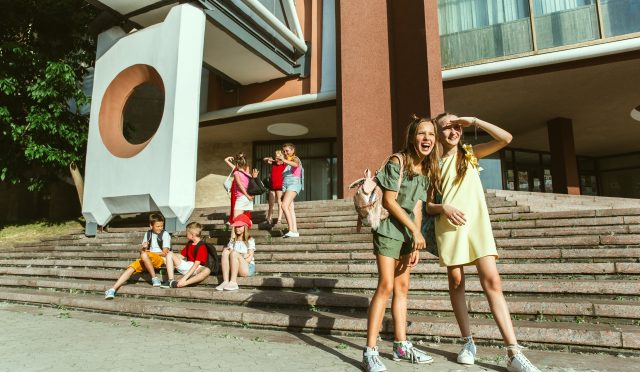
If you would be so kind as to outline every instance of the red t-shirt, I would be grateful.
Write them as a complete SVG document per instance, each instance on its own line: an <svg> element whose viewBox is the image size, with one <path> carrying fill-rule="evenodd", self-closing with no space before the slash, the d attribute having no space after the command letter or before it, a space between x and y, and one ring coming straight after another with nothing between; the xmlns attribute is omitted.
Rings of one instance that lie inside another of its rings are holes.
<svg viewBox="0 0 640 372"><path fill-rule="evenodd" d="M195 249L196 245L189 241L185 246L181 252L181 255L187 259L187 261L195 262L196 261L200 261L200 265L206 265L207 263L208 254L206 246L203 243L198 250L196 257L195 254Z"/></svg>
<svg viewBox="0 0 640 372"><path fill-rule="evenodd" d="M284 163L280 164L273 163L272 165L271 172L271 190L282 190L283 182L283 172L287 165L287 164Z"/></svg>

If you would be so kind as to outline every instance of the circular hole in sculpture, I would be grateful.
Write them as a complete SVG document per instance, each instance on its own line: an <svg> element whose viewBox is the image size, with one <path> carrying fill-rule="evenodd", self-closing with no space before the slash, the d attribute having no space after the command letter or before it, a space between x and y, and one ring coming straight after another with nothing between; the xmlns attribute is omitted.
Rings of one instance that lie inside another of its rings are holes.
<svg viewBox="0 0 640 372"><path fill-rule="evenodd" d="M162 117L164 105L164 93L161 88L154 84L150 83L144 83L135 88L127 100L123 112L122 132L125 139L130 143L135 145L144 143L154 135L160 125Z"/></svg>

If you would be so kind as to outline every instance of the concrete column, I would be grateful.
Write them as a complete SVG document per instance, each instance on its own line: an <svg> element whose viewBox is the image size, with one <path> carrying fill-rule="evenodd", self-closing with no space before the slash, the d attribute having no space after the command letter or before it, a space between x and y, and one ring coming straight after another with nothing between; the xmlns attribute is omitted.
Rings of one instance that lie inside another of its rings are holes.
<svg viewBox="0 0 640 372"><path fill-rule="evenodd" d="M410 120L410 115L414 113L419 116L428 117L434 116L444 111L444 102L441 67L440 44L440 38L438 26L437 2L430 0L410 0L406 1L388 1L391 68L392 88L392 101L394 150L398 150L403 146L405 138L405 130Z"/></svg>
<svg viewBox="0 0 640 372"><path fill-rule="evenodd" d="M366 168L376 168L392 151L392 132L391 93L387 12L387 0L338 0L336 4L337 70L337 91L336 104L337 108L338 180L338 198L351 196L347 186L354 180L362 176L362 171Z"/></svg>
<svg viewBox="0 0 640 372"><path fill-rule="evenodd" d="M402 148L406 129L412 113L428 117L444 111L443 91L441 74L440 47L437 13L437 3L431 0L338 0L336 4L337 48L337 93L338 171L339 197L350 196L347 188L350 182L360 177L364 168L377 168L387 155Z"/></svg>
<svg viewBox="0 0 640 372"><path fill-rule="evenodd" d="M551 169L553 181L553 192L556 193L579 195L580 191L579 178L572 126L572 120L560 117L548 121L547 124L549 143L551 154Z"/></svg>

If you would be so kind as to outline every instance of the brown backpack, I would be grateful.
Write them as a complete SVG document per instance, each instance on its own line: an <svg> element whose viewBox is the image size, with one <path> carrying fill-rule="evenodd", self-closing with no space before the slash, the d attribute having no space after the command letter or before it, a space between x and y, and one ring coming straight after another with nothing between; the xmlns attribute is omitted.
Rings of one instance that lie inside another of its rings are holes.
<svg viewBox="0 0 640 372"><path fill-rule="evenodd" d="M349 189L357 189L354 198L354 205L358 215L357 226L357 231L360 232L362 225L369 226L374 230L378 228L382 220L388 218L389 213L382 205L383 190L378 183L375 177L394 156L399 159L400 172L398 180L398 191L403 178L404 164L404 157L399 153L395 153L388 157L373 176L368 168L364 170L364 177L357 180L350 184Z"/></svg>

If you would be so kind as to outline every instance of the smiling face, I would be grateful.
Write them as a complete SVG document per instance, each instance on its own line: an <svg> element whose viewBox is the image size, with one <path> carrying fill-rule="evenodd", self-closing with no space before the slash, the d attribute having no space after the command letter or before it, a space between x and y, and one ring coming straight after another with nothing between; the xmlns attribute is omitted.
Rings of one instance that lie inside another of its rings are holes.
<svg viewBox="0 0 640 372"><path fill-rule="evenodd" d="M418 126L415 137L414 142L415 149L417 154L420 154L423 158L429 155L435 146L436 138L436 134L434 126L431 121L422 121Z"/></svg>
<svg viewBox="0 0 640 372"><path fill-rule="evenodd" d="M158 222L155 222L151 225L150 226L151 229L154 234L159 235L163 229L164 227L164 222L160 221L156 221Z"/></svg>
<svg viewBox="0 0 640 372"><path fill-rule="evenodd" d="M447 115L438 120L439 130L440 128L440 133L439 137L445 150L452 148L458 145L460 141L462 135L463 129L461 125L454 122L459 118L454 115Z"/></svg>
<svg viewBox="0 0 640 372"><path fill-rule="evenodd" d="M285 157L289 158L294 155L295 151L292 147L286 146L287 147L283 147L283 149L282 149L285 156Z"/></svg>

